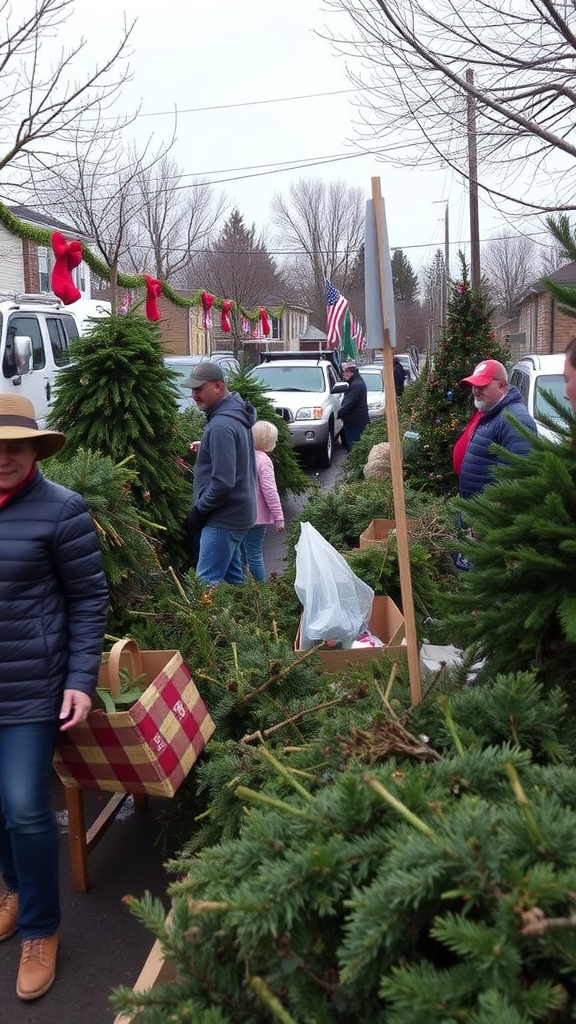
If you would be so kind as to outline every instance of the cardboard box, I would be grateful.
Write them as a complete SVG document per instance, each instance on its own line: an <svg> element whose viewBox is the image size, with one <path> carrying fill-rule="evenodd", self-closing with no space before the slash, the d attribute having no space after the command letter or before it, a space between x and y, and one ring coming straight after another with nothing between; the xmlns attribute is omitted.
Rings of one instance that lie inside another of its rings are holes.
<svg viewBox="0 0 576 1024"><path fill-rule="evenodd" d="M359 549L363 550L369 547L376 546L384 547L387 542L390 533L396 530L396 521L393 519L374 519L362 533L359 539ZM418 520L408 519L406 521L408 533L418 525Z"/></svg>
<svg viewBox="0 0 576 1024"><path fill-rule="evenodd" d="M405 633L404 617L394 602L387 596L375 595L369 625L370 631L385 643L383 647L346 649L320 650L318 652L324 672L333 673L344 671L349 666L360 667L393 651L406 650L402 643ZM296 651L300 650L300 625L296 635L294 647Z"/></svg>

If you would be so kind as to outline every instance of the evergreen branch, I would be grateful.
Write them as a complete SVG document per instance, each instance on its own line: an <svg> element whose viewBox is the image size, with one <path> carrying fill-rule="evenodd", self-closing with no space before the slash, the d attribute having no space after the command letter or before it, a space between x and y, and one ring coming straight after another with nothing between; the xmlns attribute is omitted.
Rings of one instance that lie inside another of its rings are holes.
<svg viewBox="0 0 576 1024"><path fill-rule="evenodd" d="M259 686L244 696L237 702L237 706L245 704L255 696L259 695L272 685L282 679L309 657L317 652L317 648L314 647L300 655L293 663L285 666L266 680Z"/></svg>
<svg viewBox="0 0 576 1024"><path fill-rule="evenodd" d="M463 757L465 752L463 745L457 731L452 715L450 705L448 699L445 695L439 696L439 702L442 708L444 716L448 729L453 740L458 754Z"/></svg>
<svg viewBox="0 0 576 1024"><path fill-rule="evenodd" d="M312 816L290 804L262 794L243 786L239 786L234 791L234 795L242 799L274 809L288 813L307 821L317 823L318 819L317 816Z"/></svg>
<svg viewBox="0 0 576 1024"><path fill-rule="evenodd" d="M293 787L298 794L308 801L312 801L314 798L293 776L287 768L280 763L268 749L264 744L258 751L261 757L265 759L274 769L286 783Z"/></svg>
<svg viewBox="0 0 576 1024"><path fill-rule="evenodd" d="M517 770L511 762L507 762L504 767L510 782L512 791L516 800L521 807L525 816L530 832L535 843L539 848L542 844L542 839L533 813L531 805L522 787Z"/></svg>
<svg viewBox="0 0 576 1024"><path fill-rule="evenodd" d="M412 826L420 832L436 842L439 842L439 837L428 824L416 815L404 804L388 790L376 779L365 773L362 777L362 781L366 783L409 823Z"/></svg>
<svg viewBox="0 0 576 1024"><path fill-rule="evenodd" d="M555 918L546 918L543 910L538 907L533 907L528 910L521 913L521 919L523 923L520 934L529 937L542 937L548 930L565 928L576 929L576 913L567 917Z"/></svg>
<svg viewBox="0 0 576 1024"><path fill-rule="evenodd" d="M286 719L262 731L259 730L253 733L245 735L240 742L247 744L256 740L261 741L263 737L268 737L280 729L292 724L298 721L308 715L332 706L339 704L348 703L355 699L353 695L345 694L343 696L332 700L323 702L310 708L305 708Z"/></svg>
<svg viewBox="0 0 576 1024"><path fill-rule="evenodd" d="M293 1017L285 1010L261 977L255 976L250 979L249 985L256 993L261 1000L282 1024L297 1024Z"/></svg>

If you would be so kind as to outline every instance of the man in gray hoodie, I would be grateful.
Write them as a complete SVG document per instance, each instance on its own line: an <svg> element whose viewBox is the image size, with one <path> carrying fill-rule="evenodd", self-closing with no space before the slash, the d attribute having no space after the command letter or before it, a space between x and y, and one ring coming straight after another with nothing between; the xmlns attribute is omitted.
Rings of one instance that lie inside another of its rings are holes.
<svg viewBox="0 0 576 1024"><path fill-rule="evenodd" d="M241 546L246 533L256 522L256 471L253 439L251 428L257 417L253 406L227 388L221 366L207 360L199 362L183 385L192 389L192 396L199 410L206 414L207 424L198 449L194 472L193 503L188 518L190 535L199 538L196 574L212 585L222 582L240 584L246 582L241 560Z"/></svg>

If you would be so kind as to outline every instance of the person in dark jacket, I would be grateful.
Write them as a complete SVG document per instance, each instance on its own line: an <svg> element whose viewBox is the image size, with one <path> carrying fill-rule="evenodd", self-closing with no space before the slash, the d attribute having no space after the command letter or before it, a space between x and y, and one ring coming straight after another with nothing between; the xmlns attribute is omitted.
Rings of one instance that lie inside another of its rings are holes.
<svg viewBox="0 0 576 1024"><path fill-rule="evenodd" d="M404 393L406 378L406 371L400 360L397 356L393 356L393 372L395 391L398 398Z"/></svg>
<svg viewBox="0 0 576 1024"><path fill-rule="evenodd" d="M207 360L199 363L183 386L192 388L192 396L199 410L206 413L207 424L198 448L194 471L193 502L188 518L188 526L191 536L198 539L197 575L212 585L224 582L241 585L246 579L241 559L242 545L246 534L256 522L256 466L252 427L256 419L255 407L227 389L221 365Z"/></svg>
<svg viewBox="0 0 576 1024"><path fill-rule="evenodd" d="M480 414L478 420L467 427L466 447L460 463L459 478L460 495L464 498L469 498L479 493L494 480L493 467L502 459L492 449L492 444L497 444L516 454L528 454L531 447L529 442L507 418L511 414L530 431L536 433L536 423L529 413L517 388L509 383L506 369L501 362L491 359L487 359L478 364L471 375L460 382L471 386L476 409Z"/></svg>
<svg viewBox="0 0 576 1024"><path fill-rule="evenodd" d="M53 757L59 730L66 730L86 719L97 680L105 633L108 593L99 542L83 497L44 478L36 462L58 452L65 442L64 434L38 429L32 403L23 396L0 395L0 868L6 891L0 894L0 942L19 932L22 948L16 991L19 998L28 1002L46 993L54 981L60 917L58 877L58 835L50 808L49 794Z"/></svg>
<svg viewBox="0 0 576 1024"><path fill-rule="evenodd" d="M349 361L343 363L342 368L344 379L348 384L348 388L343 398L338 415L344 424L343 437L343 442L347 451L351 450L353 444L359 439L369 422L367 391L366 383L361 376L355 363Z"/></svg>

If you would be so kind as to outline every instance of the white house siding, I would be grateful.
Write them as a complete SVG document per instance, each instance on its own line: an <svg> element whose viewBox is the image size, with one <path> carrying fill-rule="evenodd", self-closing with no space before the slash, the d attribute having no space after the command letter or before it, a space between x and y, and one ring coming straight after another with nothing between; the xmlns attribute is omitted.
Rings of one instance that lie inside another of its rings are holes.
<svg viewBox="0 0 576 1024"><path fill-rule="evenodd" d="M20 239L8 232L4 226L0 225L0 292L9 293L24 292L24 271L22 253L22 243Z"/></svg>

